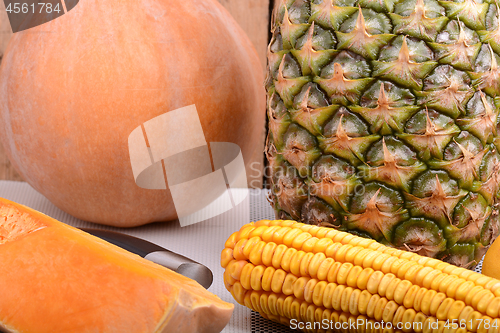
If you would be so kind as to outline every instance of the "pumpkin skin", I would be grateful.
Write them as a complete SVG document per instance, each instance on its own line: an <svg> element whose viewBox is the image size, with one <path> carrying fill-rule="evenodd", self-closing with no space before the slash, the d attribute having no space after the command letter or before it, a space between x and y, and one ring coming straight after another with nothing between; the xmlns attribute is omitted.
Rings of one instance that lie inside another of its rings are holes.
<svg viewBox="0 0 500 333"><path fill-rule="evenodd" d="M167 0L133 0L113 1L81 0L75 8L59 18L37 27L14 34L9 44L0 69L0 138L13 165L26 181L59 208L80 219L120 227L132 227L152 222L174 220L177 216L169 190L148 190L140 188L134 182L128 149L128 135L142 123L166 112L192 104L196 105L207 142L231 142L240 145L244 160L248 163L261 137L265 119L265 99L263 71L255 50L242 30L223 7L214 0L171 1Z"/></svg>
<svg viewBox="0 0 500 333"><path fill-rule="evenodd" d="M104 241L22 205L0 198L0 284L4 292L0 298L0 331L10 332L43 333L89 332L112 333L134 332L151 333L219 333L229 322L234 308L233 304L225 302L205 289L195 281Z"/></svg>

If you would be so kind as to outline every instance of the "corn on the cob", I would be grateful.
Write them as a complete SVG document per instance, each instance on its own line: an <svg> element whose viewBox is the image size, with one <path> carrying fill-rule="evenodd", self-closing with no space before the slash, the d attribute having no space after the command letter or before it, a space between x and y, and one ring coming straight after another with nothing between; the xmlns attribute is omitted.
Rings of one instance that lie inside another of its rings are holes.
<svg viewBox="0 0 500 333"><path fill-rule="evenodd" d="M333 229L303 224L293 221L278 221L263 220L246 225L229 237L221 256L221 264L225 269L224 278L225 286L239 303L259 312L264 317L290 326L293 319L297 323L345 322L360 321L371 327L368 323L393 323L391 330L396 328L398 323L413 323L400 328L404 332L500 332L500 281L469 270L409 252L388 247L371 240ZM308 328L306 332L325 332L331 328L301 325Z"/></svg>

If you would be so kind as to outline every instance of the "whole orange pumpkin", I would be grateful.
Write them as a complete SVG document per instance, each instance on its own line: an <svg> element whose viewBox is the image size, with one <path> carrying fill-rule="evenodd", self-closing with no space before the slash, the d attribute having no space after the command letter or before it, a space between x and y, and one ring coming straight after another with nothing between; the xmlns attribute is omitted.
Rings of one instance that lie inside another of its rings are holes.
<svg viewBox="0 0 500 333"><path fill-rule="evenodd" d="M0 138L12 163L25 180L61 209L80 219L115 226L130 227L157 221L173 220L177 217L170 192L166 190L146 190L137 186L132 172L127 140L130 133L143 123L166 112L192 104L196 105L207 142L231 142L240 145L244 159L247 163L258 146L265 120L265 99L263 71L254 48L242 30L223 7L214 0L126 0L114 1L80 0L76 7L61 17L40 26L14 34L3 58L0 75Z"/></svg>

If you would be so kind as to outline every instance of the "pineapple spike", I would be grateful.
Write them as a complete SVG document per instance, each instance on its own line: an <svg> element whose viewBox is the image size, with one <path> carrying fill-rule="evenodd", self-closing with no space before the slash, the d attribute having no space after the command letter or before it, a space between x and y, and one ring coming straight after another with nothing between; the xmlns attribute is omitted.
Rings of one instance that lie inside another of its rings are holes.
<svg viewBox="0 0 500 333"><path fill-rule="evenodd" d="M283 72L285 63L286 54L284 54L282 58L282 60L279 66L278 71L278 82L283 82L285 79Z"/></svg>
<svg viewBox="0 0 500 333"><path fill-rule="evenodd" d="M442 209L448 219L449 222L451 223L450 211L451 205L447 205L447 200L446 200L448 197L444 190L437 174L436 175L436 187L435 191L432 196L436 195L436 200L437 198L440 202L441 200Z"/></svg>
<svg viewBox="0 0 500 333"><path fill-rule="evenodd" d="M486 131L491 130L494 135L496 135L496 126L497 114L493 112L493 111L488 102L487 101L485 96L481 90L479 90L481 98L481 100L483 104L485 109L485 113L480 116L484 119L485 125L483 131ZM496 64L496 59L495 62Z"/></svg>
<svg viewBox="0 0 500 333"><path fill-rule="evenodd" d="M305 112L306 112L310 113L310 109L308 104L309 102L309 97L311 89L311 86L309 86L306 92L302 101L301 100L300 108Z"/></svg>
<svg viewBox="0 0 500 333"><path fill-rule="evenodd" d="M401 47L398 57L399 63L404 64L408 67L408 65L410 62L410 52L406 40L407 36L405 35L403 38L402 46Z"/></svg>
<svg viewBox="0 0 500 333"><path fill-rule="evenodd" d="M300 105L300 109L303 113L307 113L307 117L306 117L308 122L309 128L318 128L319 126L317 122L315 120L313 123L313 118L312 116L311 109L309 106L309 98L311 90L311 86L309 86L306 91ZM322 132L321 134L320 132L320 136L323 136Z"/></svg>
<svg viewBox="0 0 500 333"><path fill-rule="evenodd" d="M382 82L380 87L378 100L377 101L378 106L381 108L388 108L389 106L389 102L390 102L385 92L385 87L383 82Z"/></svg>
<svg viewBox="0 0 500 333"><path fill-rule="evenodd" d="M346 132L342 123L345 114L341 114L337 127L336 132L332 137L329 137L323 140L323 144L326 150L335 150L337 154L342 154L342 156L351 160L351 163L358 163L363 160L362 154L362 150L366 148L366 141L373 142L378 138L374 135L363 137L352 137Z"/></svg>
<svg viewBox="0 0 500 333"><path fill-rule="evenodd" d="M294 97L302 88L307 82L307 78L302 77L288 78L285 77L284 72L285 61L287 54L284 54L281 62L278 68L278 72L277 79L275 82L275 88L277 92L280 96L286 106L292 106L293 104Z"/></svg>
<svg viewBox="0 0 500 333"><path fill-rule="evenodd" d="M382 138L383 151L384 155L384 164L387 165L393 165L395 168L396 166L396 161L393 155L389 151L385 142L385 138Z"/></svg>
<svg viewBox="0 0 500 333"><path fill-rule="evenodd" d="M495 112L493 110L487 101L485 96L483 92L479 90L481 101L484 107L484 112L478 115L471 118L458 119L458 122L464 125L464 129L469 131L481 139L482 143L485 144L489 141L492 136L496 136L497 132L496 126L498 114Z"/></svg>
<svg viewBox="0 0 500 333"><path fill-rule="evenodd" d="M494 198L498 192L500 187L500 161L494 164L494 166L492 171L485 182L482 185L479 191L487 201L490 205L494 202Z"/></svg>
<svg viewBox="0 0 500 333"><path fill-rule="evenodd" d="M352 42L351 43L347 48L351 48L358 40L363 40L371 36L366 30L366 26L364 17L362 11L361 6L359 6L359 12L354 29L353 29L352 33L354 33L356 37L354 37Z"/></svg>
<svg viewBox="0 0 500 333"><path fill-rule="evenodd" d="M478 172L479 168L484 156L489 148L486 148L482 151L475 155L465 147L460 144L454 140L454 142L461 151L463 157L455 159L451 161L435 161L431 162L431 165L439 167L447 171L454 177L458 178L460 184L464 187L470 188L473 184L473 181L478 179Z"/></svg>
<svg viewBox="0 0 500 333"><path fill-rule="evenodd" d="M491 62L490 69L488 73L472 73L475 79L474 84L479 90L484 89L488 93L494 96L500 95L500 71L498 67L497 59L490 44L487 44L490 51L491 58Z"/></svg>
<svg viewBox="0 0 500 333"><path fill-rule="evenodd" d="M491 211L487 212L486 211L482 217L481 218L481 213L463 206L463 207L469 214L472 221L472 223L469 223L466 228L472 229L472 230L475 234L479 234L484 224L484 223L491 213ZM462 236L463 239L465 237L463 236L468 236L466 231Z"/></svg>
<svg viewBox="0 0 500 333"><path fill-rule="evenodd" d="M366 25L363 13L360 5L358 5L359 9L359 12L355 27L355 29L359 34L363 34L368 37L370 36L366 30Z"/></svg>
<svg viewBox="0 0 500 333"><path fill-rule="evenodd" d="M424 3L424 0L417 0L414 12L416 17L418 21L421 21L425 19L426 17L426 11ZM420 33L421 35L425 35L425 31L424 26L420 24L419 27Z"/></svg>
<svg viewBox="0 0 500 333"><path fill-rule="evenodd" d="M461 151L463 156L460 162L458 163L462 164L462 168L465 169L465 174L470 173L477 179L478 177L476 170L476 168L474 160L476 156L463 146L454 139L453 140L457 145ZM479 164L481 161L481 159L479 159Z"/></svg>
<svg viewBox="0 0 500 333"><path fill-rule="evenodd" d="M283 36L283 34L289 39L287 40L291 42L291 24L292 24L289 18L288 10L286 5L285 0L282 0L282 4L284 5L285 10L282 22L280 26L281 32Z"/></svg>
<svg viewBox="0 0 500 333"><path fill-rule="evenodd" d="M410 206L418 212L424 212L436 218L443 216L445 217L447 222L451 224L452 220L450 214L461 198L465 196L466 192L464 191L454 196L448 196L444 190L437 174L436 175L436 180L435 187L431 195L423 198L417 197L411 194L405 194L410 200Z"/></svg>
<svg viewBox="0 0 500 333"><path fill-rule="evenodd" d="M351 32L345 33L338 31L336 32L338 41L337 49L347 49L359 54L370 59L376 59L378 53L381 47L382 47L395 37L395 35L389 34L371 34L368 32L361 6L359 6L359 13L354 27Z"/></svg>

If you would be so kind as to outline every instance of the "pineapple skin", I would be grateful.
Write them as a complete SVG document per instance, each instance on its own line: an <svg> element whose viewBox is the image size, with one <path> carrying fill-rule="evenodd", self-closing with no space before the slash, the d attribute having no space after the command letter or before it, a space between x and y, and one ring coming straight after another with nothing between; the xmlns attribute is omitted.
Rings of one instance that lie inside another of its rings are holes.
<svg viewBox="0 0 500 333"><path fill-rule="evenodd" d="M277 218L298 220L306 223L329 226L374 239L385 244L443 260L458 266L474 268L499 233L498 198L500 178L499 131L500 83L500 43L499 10L494 1L374 0L278 0L273 16L271 41L268 49L267 106L269 125L266 153L270 170L270 196Z"/></svg>

